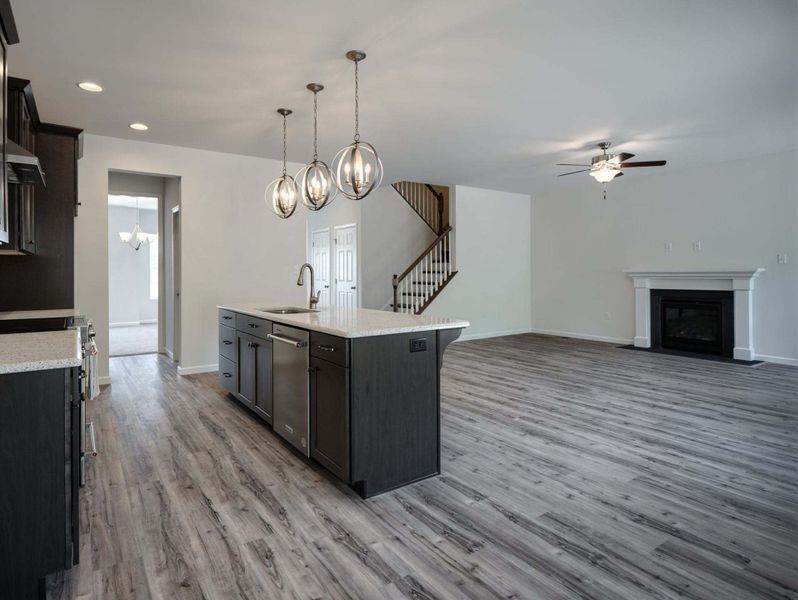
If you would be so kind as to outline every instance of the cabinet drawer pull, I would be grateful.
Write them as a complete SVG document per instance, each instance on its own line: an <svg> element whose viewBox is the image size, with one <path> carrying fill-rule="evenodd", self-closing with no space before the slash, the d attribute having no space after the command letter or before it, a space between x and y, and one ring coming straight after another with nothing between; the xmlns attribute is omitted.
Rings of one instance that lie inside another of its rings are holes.
<svg viewBox="0 0 798 600"><path fill-rule="evenodd" d="M232 374L227 372L224 372L223 375L224 377L228 378L232 377Z"/></svg>
<svg viewBox="0 0 798 600"><path fill-rule="evenodd" d="M248 347L253 348L255 348L259 346L259 344L255 342L248 342Z"/></svg>
<svg viewBox="0 0 798 600"><path fill-rule="evenodd" d="M317 348L324 351L333 352L337 349L333 346L323 344L319 344L318 343Z"/></svg>
<svg viewBox="0 0 798 600"><path fill-rule="evenodd" d="M226 345L231 345L232 343L232 341L228 340L223 340L223 343Z"/></svg>
<svg viewBox="0 0 798 600"><path fill-rule="evenodd" d="M233 317L229 316L226 315L222 317L223 319L228 320L233 319L231 318Z"/></svg>
<svg viewBox="0 0 798 600"><path fill-rule="evenodd" d="M257 328L260 326L258 325L253 323L249 323L248 326L248 327L253 328Z"/></svg>

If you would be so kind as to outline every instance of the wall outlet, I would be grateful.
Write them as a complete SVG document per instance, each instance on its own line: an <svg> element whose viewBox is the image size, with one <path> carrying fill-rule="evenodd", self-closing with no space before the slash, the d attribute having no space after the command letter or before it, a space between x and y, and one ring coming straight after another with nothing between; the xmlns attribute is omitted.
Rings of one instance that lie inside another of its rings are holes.
<svg viewBox="0 0 798 600"><path fill-rule="evenodd" d="M783 265L787 264L787 254L778 254L777 257L777 264L779 264Z"/></svg>
<svg viewBox="0 0 798 600"><path fill-rule="evenodd" d="M692 248L694 252L701 252L702 248L702 244L700 240L692 242Z"/></svg>
<svg viewBox="0 0 798 600"><path fill-rule="evenodd" d="M673 243L669 242L666 242L664 245L664 250L667 254L668 253L672 252L673 248Z"/></svg>

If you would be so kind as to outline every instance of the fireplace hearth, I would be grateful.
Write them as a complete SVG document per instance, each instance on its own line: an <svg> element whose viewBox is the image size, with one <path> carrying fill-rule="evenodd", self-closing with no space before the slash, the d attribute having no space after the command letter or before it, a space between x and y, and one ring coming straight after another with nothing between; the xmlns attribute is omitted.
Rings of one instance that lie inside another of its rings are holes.
<svg viewBox="0 0 798 600"><path fill-rule="evenodd" d="M684 351L732 358L734 346L734 299L732 291L655 289L651 291L651 349L663 351Z"/></svg>

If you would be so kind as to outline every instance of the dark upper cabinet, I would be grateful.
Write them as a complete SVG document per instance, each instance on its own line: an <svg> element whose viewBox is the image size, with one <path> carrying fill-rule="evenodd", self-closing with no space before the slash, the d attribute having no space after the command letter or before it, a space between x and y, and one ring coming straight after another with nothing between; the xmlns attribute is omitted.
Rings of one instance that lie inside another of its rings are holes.
<svg viewBox="0 0 798 600"><path fill-rule="evenodd" d="M7 189L9 222L8 243L0 245L0 251L5 254L32 254L36 252L36 244L35 199L39 185L9 185ZM35 155L36 152L36 129L40 123L30 81L9 76L8 80L7 111L7 138Z"/></svg>
<svg viewBox="0 0 798 600"><path fill-rule="evenodd" d="M312 356L310 360L310 396L311 456L342 480L349 482L349 428L350 418L349 369L328 361ZM346 340L339 338L345 345Z"/></svg>

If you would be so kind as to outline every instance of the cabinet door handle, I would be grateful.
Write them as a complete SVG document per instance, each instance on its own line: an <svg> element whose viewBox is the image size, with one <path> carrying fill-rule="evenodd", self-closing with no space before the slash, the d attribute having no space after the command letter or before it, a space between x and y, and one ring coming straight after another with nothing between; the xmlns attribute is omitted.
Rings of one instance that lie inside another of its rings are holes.
<svg viewBox="0 0 798 600"><path fill-rule="evenodd" d="M232 343L233 342L229 340L225 340L222 342L226 345L231 345Z"/></svg>
<svg viewBox="0 0 798 600"><path fill-rule="evenodd" d="M324 351L333 352L336 350L335 347L328 345L323 344L319 344L318 343L317 348Z"/></svg>
<svg viewBox="0 0 798 600"><path fill-rule="evenodd" d="M224 372L223 375L224 377L228 378L232 377L232 374L227 372Z"/></svg>

